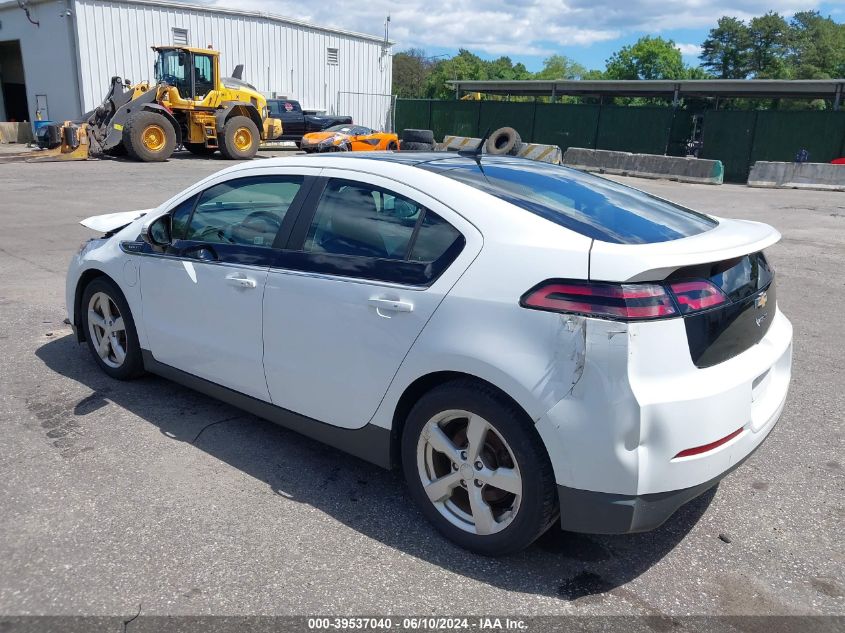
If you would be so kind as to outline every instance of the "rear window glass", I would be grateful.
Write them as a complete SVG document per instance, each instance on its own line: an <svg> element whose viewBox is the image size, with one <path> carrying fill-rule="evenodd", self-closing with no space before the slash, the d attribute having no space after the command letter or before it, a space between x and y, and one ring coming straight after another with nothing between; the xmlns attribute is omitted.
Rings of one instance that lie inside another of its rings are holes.
<svg viewBox="0 0 845 633"><path fill-rule="evenodd" d="M635 244L660 242L683 238L705 232L718 224L715 220L626 186L595 176L559 166L523 159L502 159L483 159L481 166L472 159L449 159L423 163L420 167L460 181L590 238L610 243Z"/></svg>
<svg viewBox="0 0 845 633"><path fill-rule="evenodd" d="M758 252L734 259L685 267L677 270L670 275L669 280L696 279L708 279L716 285L733 301L741 300L756 293L768 287L774 277L774 272L762 252Z"/></svg>

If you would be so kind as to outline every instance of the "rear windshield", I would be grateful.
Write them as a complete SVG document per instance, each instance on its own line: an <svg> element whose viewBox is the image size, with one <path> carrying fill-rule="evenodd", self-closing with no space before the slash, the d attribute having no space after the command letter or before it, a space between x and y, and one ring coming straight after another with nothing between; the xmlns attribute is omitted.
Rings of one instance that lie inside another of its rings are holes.
<svg viewBox="0 0 845 633"><path fill-rule="evenodd" d="M738 301L746 298L768 287L774 276L774 272L761 251L734 259L685 267L676 270L666 279L670 281L689 279L708 279L724 291L731 301Z"/></svg>
<svg viewBox="0 0 845 633"><path fill-rule="evenodd" d="M483 159L480 167L473 159L456 158L422 163L420 167L467 184L590 238L611 243L638 244L668 241L702 233L716 226L717 222L711 218L609 180L556 165L523 159Z"/></svg>
<svg viewBox="0 0 845 633"><path fill-rule="evenodd" d="M298 113L302 112L300 104L294 101L276 100L269 100L267 101L269 113L276 115L288 113Z"/></svg>

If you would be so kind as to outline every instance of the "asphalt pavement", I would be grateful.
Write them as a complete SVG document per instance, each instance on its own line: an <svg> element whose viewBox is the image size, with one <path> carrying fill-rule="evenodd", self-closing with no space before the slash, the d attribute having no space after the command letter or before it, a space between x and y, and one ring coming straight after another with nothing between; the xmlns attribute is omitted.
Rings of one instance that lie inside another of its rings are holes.
<svg viewBox="0 0 845 633"><path fill-rule="evenodd" d="M768 251L777 271L779 304L795 327L793 383L783 417L761 450L717 488L686 506L656 532L625 536L587 536L552 531L524 553L500 559L479 558L441 539L412 504L399 474L382 470L155 376L121 384L105 376L64 324L64 280L67 263L82 241L95 234L77 223L89 215L154 206L228 162L179 156L162 165L109 161L0 165L0 614L127 615L244 614L632 614L670 616L689 614L845 614L843 415L845 408L845 318L845 194L619 179L664 197L712 214L766 221L783 232L783 240Z"/></svg>

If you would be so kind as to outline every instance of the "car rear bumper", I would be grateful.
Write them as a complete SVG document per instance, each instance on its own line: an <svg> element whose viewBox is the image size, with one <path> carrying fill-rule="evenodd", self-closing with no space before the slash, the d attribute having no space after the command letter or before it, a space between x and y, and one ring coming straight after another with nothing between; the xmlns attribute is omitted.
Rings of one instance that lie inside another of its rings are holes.
<svg viewBox="0 0 845 633"><path fill-rule="evenodd" d="M783 410L791 375L792 325L778 310L765 337L751 348L718 365L701 370L691 362L682 323L671 321L622 325L615 323L588 323L584 369L572 392L538 421L537 428L548 449L559 489L562 527L567 530L600 533L639 532L657 527L682 505L704 492L748 458L771 432Z"/></svg>
<svg viewBox="0 0 845 633"><path fill-rule="evenodd" d="M665 522L682 506L696 498L715 486L724 478L744 463L760 446L773 428L782 410L781 406L752 450L722 473L705 482L683 489L640 495L627 495L601 492L558 486L558 496L561 509L560 523L562 530L595 534L620 534L642 532L658 528Z"/></svg>

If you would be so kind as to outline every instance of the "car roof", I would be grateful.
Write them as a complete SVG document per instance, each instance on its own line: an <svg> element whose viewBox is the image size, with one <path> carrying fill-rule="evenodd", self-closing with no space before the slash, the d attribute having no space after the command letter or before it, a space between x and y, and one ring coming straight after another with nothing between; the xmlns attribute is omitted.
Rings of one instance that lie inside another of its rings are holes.
<svg viewBox="0 0 845 633"><path fill-rule="evenodd" d="M394 165L402 169L409 167L420 167L422 172L424 166L436 164L440 167L457 167L475 165L511 165L525 163L531 163L537 165L537 161L508 155L503 156L484 154L479 157L461 155L452 151L409 151L367 151L297 154L289 156L278 156L262 160L256 165L254 161L247 161L227 168L222 172L229 173L276 167L288 167L294 165L320 167L338 167L338 161L374 166L379 164L384 165ZM552 169L572 170L566 167L549 163L538 163ZM439 178L444 178L443 174L434 174ZM461 184L462 188L470 185ZM356 124L343 124L353 126Z"/></svg>
<svg viewBox="0 0 845 633"><path fill-rule="evenodd" d="M462 155L452 151L406 151L397 152L389 151L341 152L326 154L311 154L307 155L308 160L332 159L341 158L352 160L364 160L414 166L436 162L447 162L456 166L463 164L471 165L478 164L478 160L474 157ZM482 154L480 158L481 165L504 164L516 162L536 162L529 159L510 156L502 156ZM284 156L268 160L287 160ZM358 124L340 124L354 127Z"/></svg>

